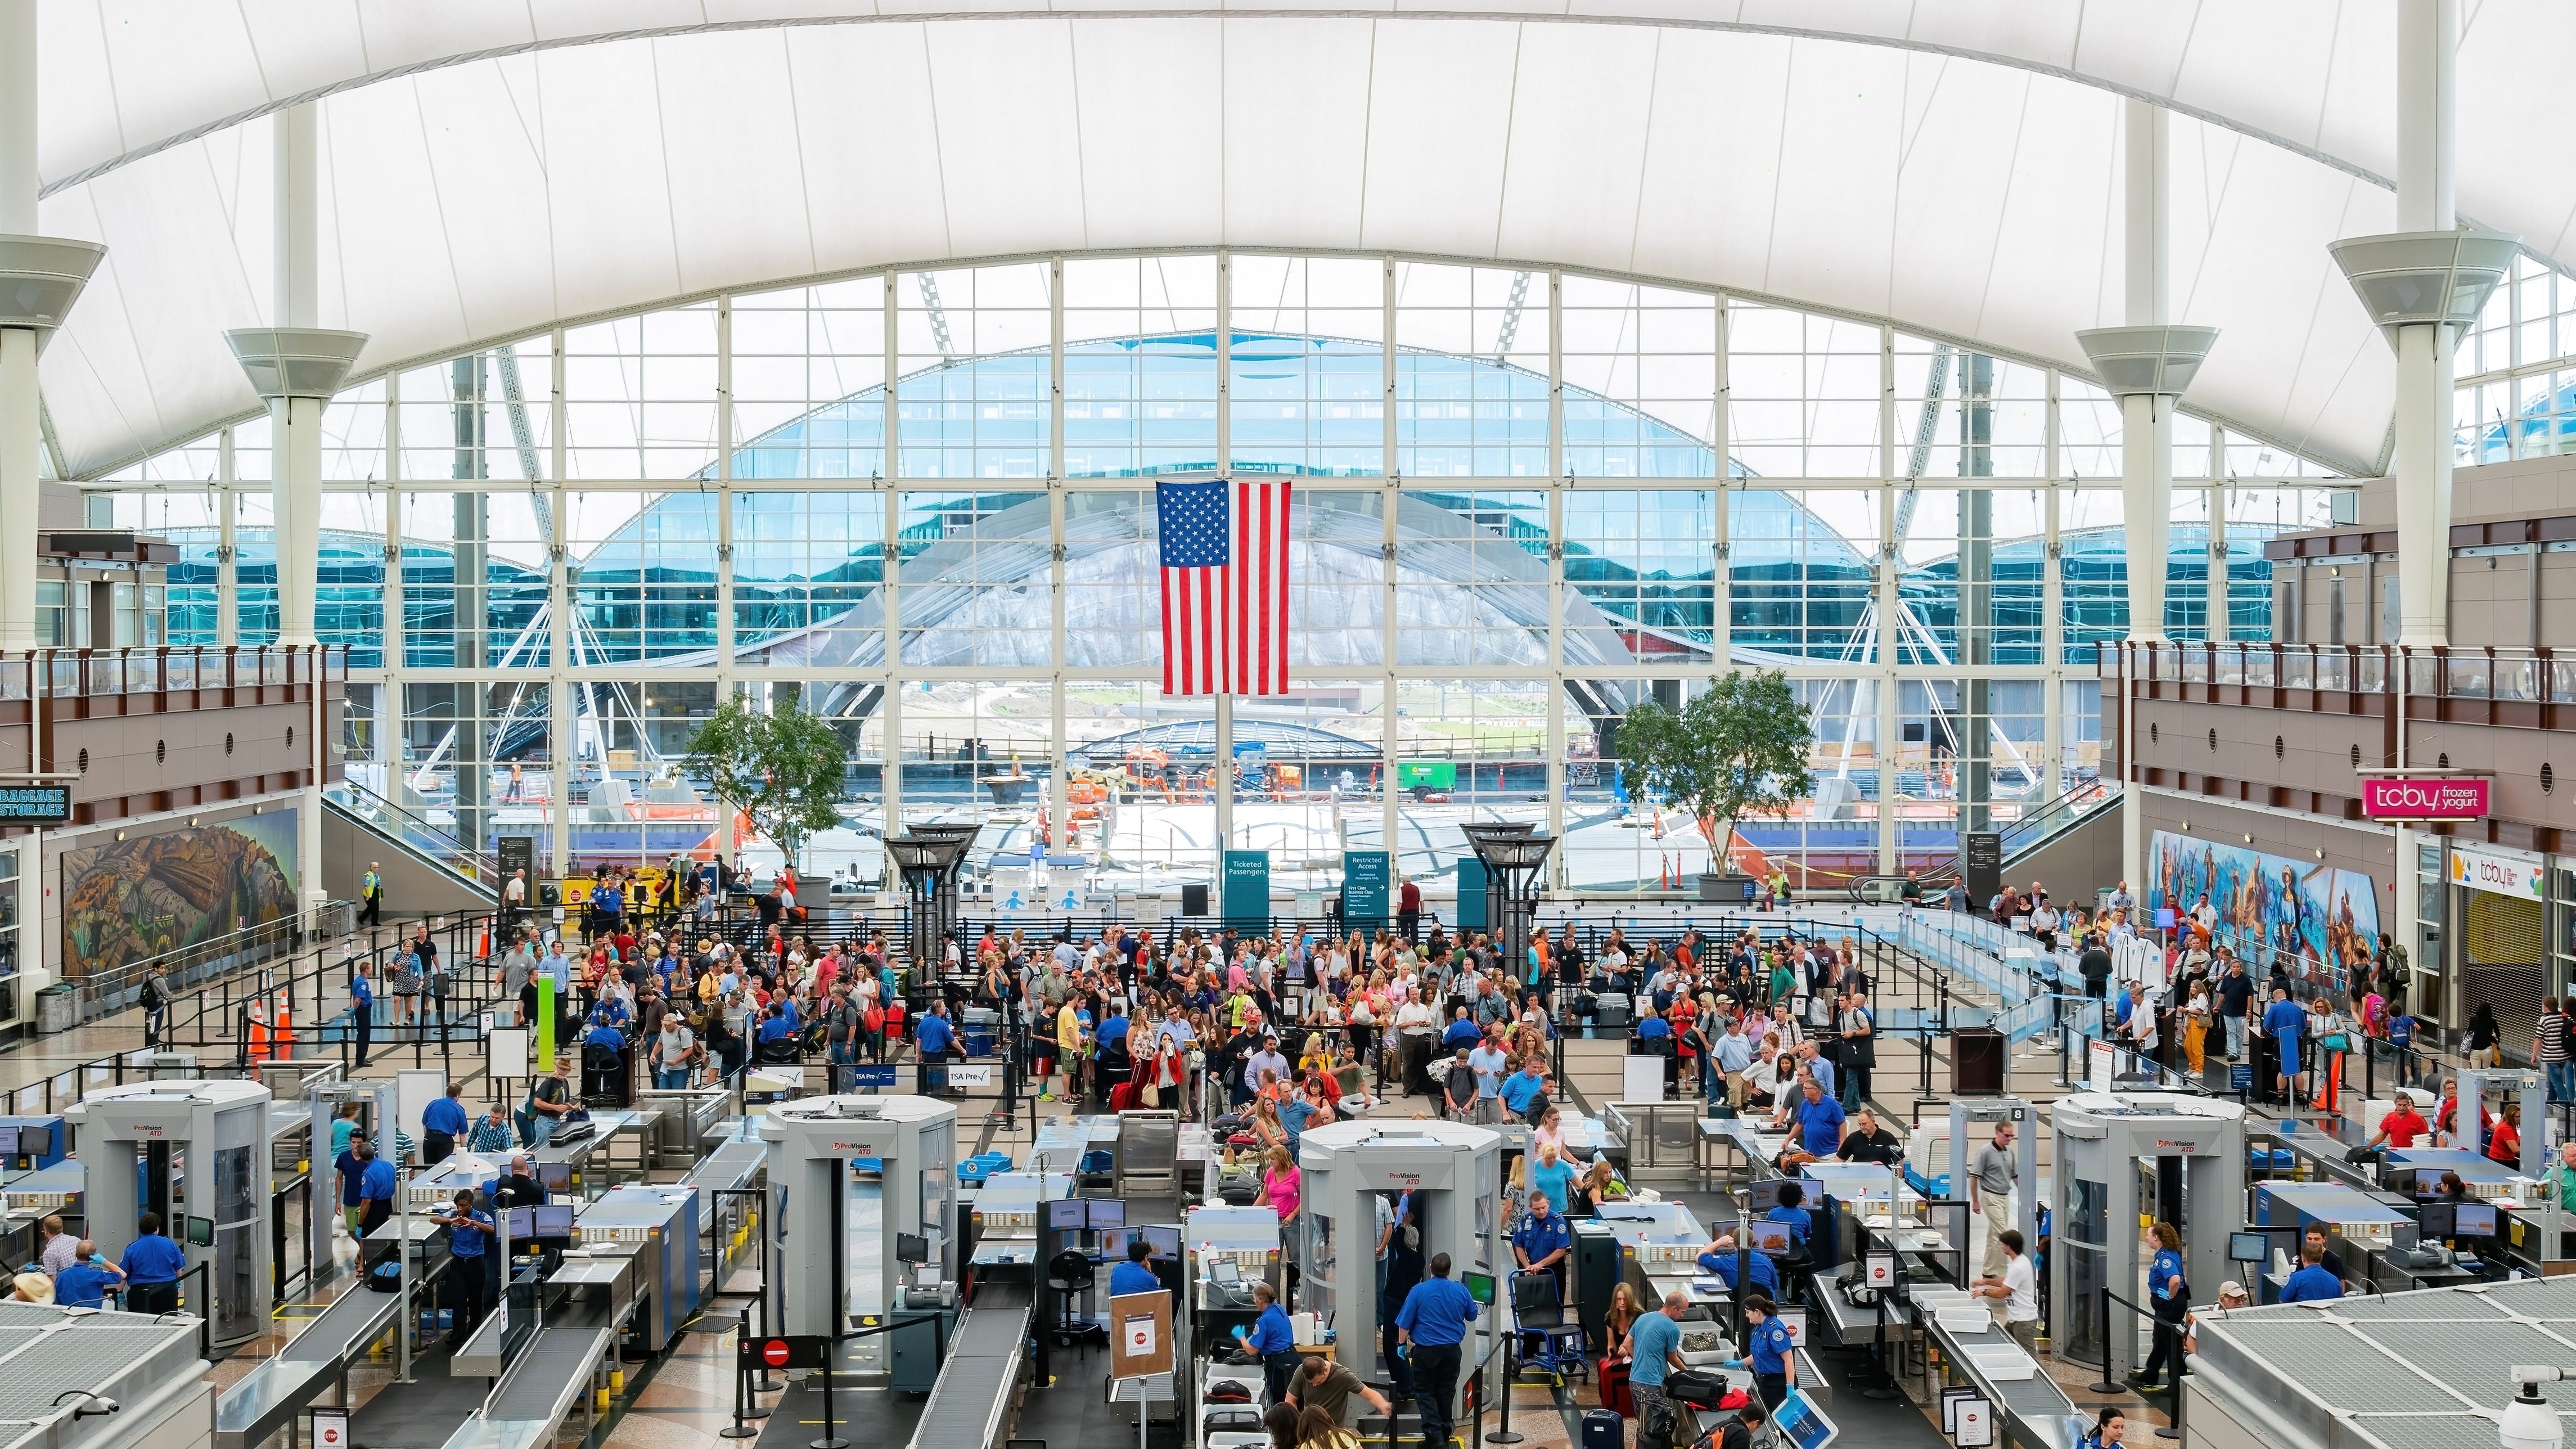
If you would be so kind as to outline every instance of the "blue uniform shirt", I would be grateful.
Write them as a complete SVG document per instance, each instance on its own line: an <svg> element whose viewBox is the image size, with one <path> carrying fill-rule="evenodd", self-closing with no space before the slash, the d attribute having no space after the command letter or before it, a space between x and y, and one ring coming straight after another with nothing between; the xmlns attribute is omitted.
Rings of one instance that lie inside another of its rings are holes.
<svg viewBox="0 0 2576 1449"><path fill-rule="evenodd" d="M2185 1273L2182 1255L2177 1251L2166 1249L2157 1251L2152 1261L2149 1276L2151 1296L2160 1300L2169 1298L2173 1295L2170 1283L2172 1279Z"/></svg>
<svg viewBox="0 0 2576 1449"><path fill-rule="evenodd" d="M1291 1351L1295 1347L1287 1313L1274 1301L1259 1316L1244 1340L1246 1348L1256 1354L1263 1356Z"/></svg>
<svg viewBox="0 0 2576 1449"><path fill-rule="evenodd" d="M442 1096L425 1109L422 1121L425 1131L442 1132L458 1137L464 1136L469 1129L469 1121L461 1102L452 1097Z"/></svg>
<svg viewBox="0 0 2576 1449"><path fill-rule="evenodd" d="M1571 1247L1571 1235L1567 1220L1563 1214L1551 1213L1544 1221L1533 1215L1525 1215L1520 1226L1512 1235L1513 1244L1535 1265L1551 1253Z"/></svg>
<svg viewBox="0 0 2576 1449"><path fill-rule="evenodd" d="M1163 1290L1163 1286L1148 1265L1131 1261L1121 1261L1113 1268L1110 1281L1110 1292L1114 1296Z"/></svg>
<svg viewBox="0 0 2576 1449"><path fill-rule="evenodd" d="M470 1211L465 1215L475 1226L451 1226L449 1230L450 1252L452 1257L459 1259L479 1259L487 1252L494 1234L494 1225L490 1214L479 1211Z"/></svg>
<svg viewBox="0 0 2576 1449"><path fill-rule="evenodd" d="M393 1163L381 1157L370 1160L361 1176L361 1198L390 1200L396 1192L397 1176Z"/></svg>
<svg viewBox="0 0 2576 1449"><path fill-rule="evenodd" d="M362 976L352 977L350 992L355 1010L363 1015L372 1007L373 993L367 977Z"/></svg>
<svg viewBox="0 0 2576 1449"><path fill-rule="evenodd" d="M772 1016L764 1019L757 1030L757 1039L761 1042L766 1043L788 1039L793 1029L791 1024L784 1016Z"/></svg>
<svg viewBox="0 0 2576 1449"><path fill-rule="evenodd" d="M2339 1299L2345 1294L2342 1280L2321 1265L2305 1265L2290 1275L2282 1291L2279 1301L2285 1303Z"/></svg>
<svg viewBox="0 0 2576 1449"><path fill-rule="evenodd" d="M923 1017L919 1025L918 1040L919 1049L925 1056L945 1053L954 1041L954 1031L946 1016L933 1014Z"/></svg>
<svg viewBox="0 0 2576 1449"><path fill-rule="evenodd" d="M1479 1308L1464 1286L1448 1278L1432 1277L1423 1279L1410 1290L1398 1314L1396 1326L1412 1335L1413 1343L1425 1347L1439 1347L1462 1343L1466 1324L1478 1318Z"/></svg>
<svg viewBox="0 0 2576 1449"><path fill-rule="evenodd" d="M591 1027L584 1039L586 1046L602 1048L622 1053L626 1046L626 1039L618 1028L603 1021Z"/></svg>
<svg viewBox="0 0 2576 1449"><path fill-rule="evenodd" d="M58 1305L72 1307L99 1308L104 1307L104 1293L114 1280L110 1273L85 1261L77 1262L58 1273L55 1280L55 1300Z"/></svg>
<svg viewBox="0 0 2576 1449"><path fill-rule="evenodd" d="M184 1254L179 1245L165 1235L156 1233L136 1238L127 1248L119 1264L132 1284L145 1285L175 1282L186 1269Z"/></svg>
<svg viewBox="0 0 2576 1449"><path fill-rule="evenodd" d="M1807 1242L1813 1221L1805 1207L1791 1207L1783 1205L1771 1209L1765 1214L1766 1220L1789 1224L1794 1240L1802 1246Z"/></svg>
<svg viewBox="0 0 2576 1449"><path fill-rule="evenodd" d="M2302 1033L2307 1020L2305 1011L2293 1002L2283 1000L2272 1003L2263 1013L2262 1026L2265 1033L2292 1044Z"/></svg>
<svg viewBox="0 0 2576 1449"><path fill-rule="evenodd" d="M1777 1317L1766 1317L1761 1324L1751 1329L1748 1336L1750 1366L1756 1375L1782 1375L1786 1373L1788 1360L1795 1346L1787 1328Z"/></svg>
<svg viewBox="0 0 2576 1449"><path fill-rule="evenodd" d="M1124 1041L1130 1030L1130 1021L1121 1010L1112 1013L1099 1027L1095 1040L1099 1046L1106 1047L1112 1043Z"/></svg>
<svg viewBox="0 0 2576 1449"><path fill-rule="evenodd" d="M1704 1253L1697 1259L1701 1268L1720 1277L1731 1290L1738 1287L1737 1269L1738 1257L1733 1253ZM1751 1275L1755 1287L1776 1295L1778 1287L1777 1272L1766 1253L1755 1251L1750 1254L1752 1268Z"/></svg>

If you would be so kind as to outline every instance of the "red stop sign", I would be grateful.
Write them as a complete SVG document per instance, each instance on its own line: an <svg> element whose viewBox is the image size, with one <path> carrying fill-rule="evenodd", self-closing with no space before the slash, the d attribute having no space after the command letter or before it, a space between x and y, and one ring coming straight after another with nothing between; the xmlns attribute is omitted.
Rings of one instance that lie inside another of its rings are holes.
<svg viewBox="0 0 2576 1449"><path fill-rule="evenodd" d="M761 1350L763 1359L771 1367L785 1367L790 1359L790 1346L784 1339L772 1339L763 1343Z"/></svg>

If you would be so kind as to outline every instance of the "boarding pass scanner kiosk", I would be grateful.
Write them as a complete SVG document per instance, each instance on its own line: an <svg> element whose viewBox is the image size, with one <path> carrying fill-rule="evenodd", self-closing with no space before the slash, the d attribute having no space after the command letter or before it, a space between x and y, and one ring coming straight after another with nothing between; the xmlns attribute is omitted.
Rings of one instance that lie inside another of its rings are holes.
<svg viewBox="0 0 2576 1449"><path fill-rule="evenodd" d="M2139 1315L2114 1306L2109 1344L2102 1343L2100 1300L2104 1286L2133 1299L2141 1254L2140 1164L2152 1161L2161 1180L2179 1175L2186 1279L2193 1301L2209 1301L2233 1271L2227 1249L2245 1200L2246 1144L2242 1104L2179 1092L2079 1092L2050 1104L2054 1154L2051 1284L2057 1353L2086 1363L2106 1360L2105 1382L2119 1383L2127 1368L2139 1362L2138 1335L2148 1327Z"/></svg>
<svg viewBox="0 0 2576 1449"><path fill-rule="evenodd" d="M266 1330L271 1286L270 1198L268 1185L268 1088L250 1081L181 1080L135 1083L96 1090L64 1114L77 1130L88 1231L102 1253L114 1261L135 1238L141 1213L156 1212L184 1251L189 1272L207 1264L211 1308L196 1298L195 1279L188 1279L189 1308L210 1319L212 1342L219 1347L246 1342Z"/></svg>
<svg viewBox="0 0 2576 1449"><path fill-rule="evenodd" d="M952 1314L956 1306L955 1159L956 1107L925 1097L841 1095L774 1104L759 1120L781 1239L768 1286L776 1317L788 1334L843 1336L861 1316ZM948 1327L925 1319L916 1327L898 1328L891 1336L896 1387L926 1390L937 1375L937 1346Z"/></svg>
<svg viewBox="0 0 2576 1449"><path fill-rule="evenodd" d="M1422 1258L1448 1254L1454 1278L1475 1288L1482 1279L1481 1299L1507 1304L1509 1296L1498 1289L1513 1269L1500 1194L1501 1135L1487 1128L1434 1120L1383 1121L1360 1119L1310 1129L1300 1136L1301 1213L1286 1224L1293 1259L1300 1265L1299 1305L1336 1330L1340 1361L1365 1380L1378 1381L1383 1372L1376 1357L1382 1338L1375 1251L1381 1198L1390 1208L1407 1193L1422 1198ZM1462 1360L1481 1364L1496 1328L1497 1312L1488 1308L1472 1326ZM1397 1303L1382 1307L1390 1318Z"/></svg>

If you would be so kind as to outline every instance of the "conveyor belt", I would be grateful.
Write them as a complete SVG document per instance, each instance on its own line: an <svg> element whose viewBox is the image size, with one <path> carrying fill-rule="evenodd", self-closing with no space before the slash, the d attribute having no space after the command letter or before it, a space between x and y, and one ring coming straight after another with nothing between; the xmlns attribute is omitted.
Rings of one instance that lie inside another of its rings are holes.
<svg viewBox="0 0 2576 1449"><path fill-rule="evenodd" d="M322 1390L337 1381L347 1360L387 1334L395 1324L403 1295L376 1291L362 1282L354 1284L271 1358L265 1360L223 1392L217 1403L215 1449L242 1449L259 1444L300 1413ZM429 1253L414 1288L435 1280L451 1261L443 1251Z"/></svg>
<svg viewBox="0 0 2576 1449"><path fill-rule="evenodd" d="M1033 1307L1032 1291L1022 1284L986 1284L957 1323L935 1386L926 1403L911 1443L914 1449L991 1449L998 1444L1023 1363Z"/></svg>
<svg viewBox="0 0 2576 1449"><path fill-rule="evenodd" d="M465 1420L447 1442L444 1449L536 1449L551 1442L558 1427L587 1387L591 1374L606 1353L615 1330L608 1328L548 1328L535 1334L478 1412Z"/></svg>

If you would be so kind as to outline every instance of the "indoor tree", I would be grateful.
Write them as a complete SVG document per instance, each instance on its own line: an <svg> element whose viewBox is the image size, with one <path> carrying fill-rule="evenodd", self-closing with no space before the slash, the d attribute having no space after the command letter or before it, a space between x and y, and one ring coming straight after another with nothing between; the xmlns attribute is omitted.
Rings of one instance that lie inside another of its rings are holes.
<svg viewBox="0 0 2576 1449"><path fill-rule="evenodd" d="M724 805L740 811L777 846L792 866L800 860L801 845L814 834L838 824L848 754L842 738L827 720L805 712L793 698L778 701L767 712L755 710L741 694L728 697L688 738L683 770L708 782L711 793Z"/></svg>
<svg viewBox="0 0 2576 1449"><path fill-rule="evenodd" d="M1778 817L1813 791L1808 762L1813 739L1812 710L1796 698L1783 670L1732 672L1714 677L1675 712L1650 699L1628 710L1617 731L1622 783L1633 798L1663 797L1691 814L1709 835L1718 869L1723 871L1737 822L1749 817Z"/></svg>

